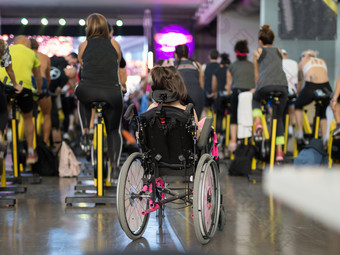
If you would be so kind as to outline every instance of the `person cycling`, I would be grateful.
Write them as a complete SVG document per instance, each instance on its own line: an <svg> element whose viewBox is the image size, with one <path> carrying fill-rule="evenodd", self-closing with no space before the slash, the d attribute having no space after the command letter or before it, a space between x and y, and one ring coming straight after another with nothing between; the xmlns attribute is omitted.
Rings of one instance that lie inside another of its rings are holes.
<svg viewBox="0 0 340 255"><path fill-rule="evenodd" d="M15 89L18 94L22 91L22 87L16 82L15 75L12 66L12 61L8 46L6 42L4 40L0 39L0 60L1 60L0 64L1 68L5 68L6 71L12 82ZM1 81L0 84L0 153L3 154L6 149L6 145L1 141L3 141L3 137L7 124L8 120L7 103L5 91L5 89Z"/></svg>
<svg viewBox="0 0 340 255"><path fill-rule="evenodd" d="M33 73L36 81L37 87L37 93L40 94L42 93L42 80L40 70L40 62L37 56L34 51L30 49L30 42L28 38L21 35L16 37L14 41L14 45L9 46L9 51L12 57L13 69L16 75L16 79L23 82L23 88L17 96L17 103L21 111L24 121L24 128L25 136L27 143L27 151L26 164L33 164L38 161L38 157L36 153L33 148L33 143L34 127L32 119L33 115L33 96L32 89L33 87L31 75ZM4 69L0 69L0 80L3 80L7 75Z"/></svg>
<svg viewBox="0 0 340 255"><path fill-rule="evenodd" d="M109 31L106 18L102 15L97 13L93 13L87 17L86 24L86 41L79 46L79 61L82 67L82 73L80 82L76 88L75 93L78 99L78 109L80 116L83 137L81 142L84 148L89 148L89 131L91 116L92 103L98 101L103 101L107 103L103 113L107 133L108 145L108 151L113 173L112 175L114 179L118 177L119 171L119 164L122 147L121 125L121 121L123 105L123 100L121 86L118 73L118 70L121 57L121 52L119 44L113 39L109 38Z"/></svg>
<svg viewBox="0 0 340 255"><path fill-rule="evenodd" d="M298 96L295 103L295 113L297 130L294 136L298 139L303 139L303 114L302 110L303 106L307 105L316 99L315 92L317 90L321 90L326 93L332 91L329 81L327 69L327 66L324 60L318 57L318 53L312 50L308 50L304 52L303 51L301 59L299 63L299 70L300 76L297 90ZM326 109L329 103L330 102L324 101L322 105L320 120L321 131L324 142L327 140L327 128ZM305 84L301 91L302 83L303 79L305 82Z"/></svg>
<svg viewBox="0 0 340 255"><path fill-rule="evenodd" d="M270 29L269 25L265 24L261 28L258 34L260 48L254 51L254 67L256 88L253 97L253 113L255 129L255 136L261 135L263 128L261 122L262 111L261 110L261 101L267 98L271 91L281 92L280 101L277 111L277 135L275 143L277 147L276 154L276 161L283 161L282 145L284 144L284 133L283 114L288 98L288 85L286 76L283 70L282 63L283 54L280 49L274 47L273 44L275 36L273 31Z"/></svg>

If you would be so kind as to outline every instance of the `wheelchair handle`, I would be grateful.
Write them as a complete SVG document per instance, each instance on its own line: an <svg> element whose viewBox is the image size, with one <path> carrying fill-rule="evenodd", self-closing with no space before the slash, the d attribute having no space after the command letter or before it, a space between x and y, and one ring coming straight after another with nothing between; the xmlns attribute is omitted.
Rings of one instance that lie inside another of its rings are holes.
<svg viewBox="0 0 340 255"><path fill-rule="evenodd" d="M138 115L136 107L134 104L130 104L126 111L124 115L124 118L130 122L128 123L131 123L135 115L136 116Z"/></svg>
<svg viewBox="0 0 340 255"><path fill-rule="evenodd" d="M186 108L185 111L187 113L193 113L193 104L191 103L189 103Z"/></svg>

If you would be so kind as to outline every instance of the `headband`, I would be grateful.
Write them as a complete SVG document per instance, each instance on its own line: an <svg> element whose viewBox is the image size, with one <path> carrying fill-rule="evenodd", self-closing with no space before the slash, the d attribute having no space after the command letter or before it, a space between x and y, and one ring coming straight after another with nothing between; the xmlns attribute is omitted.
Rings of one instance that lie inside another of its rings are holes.
<svg viewBox="0 0 340 255"><path fill-rule="evenodd" d="M249 54L245 52L246 53L242 53L238 51L236 51L236 56L246 56Z"/></svg>

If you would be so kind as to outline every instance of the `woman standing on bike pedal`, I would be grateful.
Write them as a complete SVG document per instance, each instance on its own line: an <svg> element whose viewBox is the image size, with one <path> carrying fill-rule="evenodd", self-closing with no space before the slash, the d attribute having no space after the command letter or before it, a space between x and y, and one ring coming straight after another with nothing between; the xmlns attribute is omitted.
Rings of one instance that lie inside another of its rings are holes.
<svg viewBox="0 0 340 255"><path fill-rule="evenodd" d="M283 54L280 49L274 47L273 42L275 37L274 32L270 29L269 25L265 24L261 28L258 34L260 48L254 51L254 62L255 82L256 86L252 104L253 104L253 113L255 129L255 135L257 136L261 135L262 131L261 116L262 116L261 105L261 100L266 99L270 93L274 91L282 93L279 99L280 103L277 110L277 135L275 143L277 145L276 154L276 161L283 161L282 145L284 144L284 133L283 114L288 98L288 85L286 76L283 70L282 63Z"/></svg>
<svg viewBox="0 0 340 255"><path fill-rule="evenodd" d="M91 116L92 102L107 102L103 113L107 134L108 144L108 151L113 173L112 177L117 178L119 173L118 169L122 147L122 138L120 129L123 105L123 100L121 86L118 73L119 64L121 59L121 52L119 44L109 36L109 31L106 18L103 15L96 13L89 15L86 21L86 41L79 46L79 52L78 56L82 69L82 73L81 80L76 88L75 93L79 101L78 105L78 109L81 121L83 137L81 141L82 146L89 149L90 145L89 140L89 128Z"/></svg>

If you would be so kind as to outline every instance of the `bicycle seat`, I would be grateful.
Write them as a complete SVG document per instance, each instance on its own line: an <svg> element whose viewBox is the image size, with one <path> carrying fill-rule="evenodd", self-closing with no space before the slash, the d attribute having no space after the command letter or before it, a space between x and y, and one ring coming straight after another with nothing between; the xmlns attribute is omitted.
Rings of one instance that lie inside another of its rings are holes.
<svg viewBox="0 0 340 255"><path fill-rule="evenodd" d="M103 101L100 101L96 102L92 102L92 107L97 108L101 107L102 108L106 106L107 104L108 103Z"/></svg>
<svg viewBox="0 0 340 255"><path fill-rule="evenodd" d="M2 84L4 88L4 90L7 95L11 97L15 97L17 95L16 92L17 91L13 86Z"/></svg>
<svg viewBox="0 0 340 255"><path fill-rule="evenodd" d="M327 90L324 90L318 89L314 91L314 94L317 100L329 100L330 98L331 92Z"/></svg>
<svg viewBox="0 0 340 255"><path fill-rule="evenodd" d="M295 100L297 96L295 93L290 93L292 94L288 94L288 101L290 101L290 102Z"/></svg>
<svg viewBox="0 0 340 255"><path fill-rule="evenodd" d="M282 93L281 91L273 91L269 93L269 96L272 97L279 97L283 94Z"/></svg>

